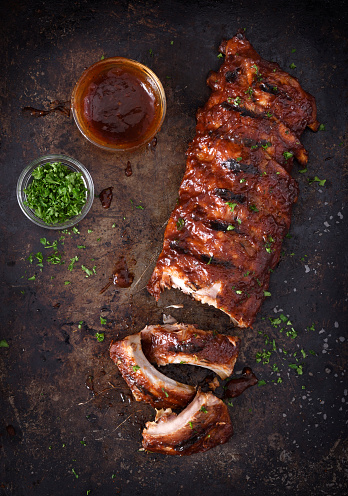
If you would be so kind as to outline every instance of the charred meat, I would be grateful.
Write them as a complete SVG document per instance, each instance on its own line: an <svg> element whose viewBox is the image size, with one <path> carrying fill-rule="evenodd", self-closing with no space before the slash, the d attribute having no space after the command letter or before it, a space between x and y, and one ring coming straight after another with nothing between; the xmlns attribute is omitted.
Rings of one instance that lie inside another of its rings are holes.
<svg viewBox="0 0 348 496"><path fill-rule="evenodd" d="M140 333L138 333L127 337L119 341L113 342L110 347L110 357L114 361L131 390L134 396L137 401L144 401L151 404L154 408L177 408L184 407L191 401L195 394L195 388L191 386L177 382L167 377L159 372L149 363L142 350Z"/></svg>
<svg viewBox="0 0 348 496"><path fill-rule="evenodd" d="M142 346L144 353L149 360L151 362L161 366L168 364L189 364L207 368L219 375L221 379L225 379L231 375L238 355L240 342L239 337L232 337L212 332L200 330L192 325L176 324L174 325L168 325L146 326L141 333Z"/></svg>
<svg viewBox="0 0 348 496"><path fill-rule="evenodd" d="M228 314L237 326L246 327L251 325L267 293L270 274L279 261L282 242L289 229L292 205L297 201L298 185L290 175L294 157L302 164L307 163L307 153L298 138L307 125L315 131L317 127L315 99L303 90L296 79L280 69L277 64L265 61L256 52L241 32L221 45L220 49L226 58L218 72L209 74L208 83L212 90L209 100L197 114L196 136L188 147L186 171L179 192L179 200L170 218L165 232L163 248L147 287L150 293L157 299L165 288L178 288L195 299L214 306Z"/></svg>
<svg viewBox="0 0 348 496"><path fill-rule="evenodd" d="M190 405L178 415L172 413L171 409L162 410L157 413L155 422L147 422L146 427L143 432L143 447L147 450L154 452L173 455L190 455L194 453L206 451L220 444L226 443L233 433L233 429L227 406L219 399L210 392L204 393L199 391Z"/></svg>

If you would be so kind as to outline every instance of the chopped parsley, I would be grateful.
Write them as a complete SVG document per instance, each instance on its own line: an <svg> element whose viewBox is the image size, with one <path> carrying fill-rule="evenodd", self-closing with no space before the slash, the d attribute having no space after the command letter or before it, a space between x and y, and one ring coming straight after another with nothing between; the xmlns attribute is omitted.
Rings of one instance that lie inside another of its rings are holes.
<svg viewBox="0 0 348 496"><path fill-rule="evenodd" d="M189 425L192 430L193 428L193 424L190 420L189 422Z"/></svg>
<svg viewBox="0 0 348 496"><path fill-rule="evenodd" d="M298 171L300 173L306 173L307 172L307 168L305 168Z"/></svg>
<svg viewBox="0 0 348 496"><path fill-rule="evenodd" d="M185 224L185 220L183 218L179 217L178 221L176 223L177 228L179 231L182 230Z"/></svg>
<svg viewBox="0 0 348 496"><path fill-rule="evenodd" d="M100 321L101 325L106 325L107 323L107 319L104 318L100 316Z"/></svg>
<svg viewBox="0 0 348 496"><path fill-rule="evenodd" d="M76 256L72 258L71 257L70 262L68 266L68 270L71 271L73 270L75 262L76 262L80 259L78 258L80 257Z"/></svg>
<svg viewBox="0 0 348 496"><path fill-rule="evenodd" d="M163 388L161 388L164 393L166 397L169 397L169 395L166 390L162 387Z"/></svg>
<svg viewBox="0 0 348 496"><path fill-rule="evenodd" d="M29 276L28 281L32 281L36 279L36 275L34 275L30 277Z"/></svg>
<svg viewBox="0 0 348 496"><path fill-rule="evenodd" d="M132 367L134 372L137 372L140 368L140 366L136 365Z"/></svg>
<svg viewBox="0 0 348 496"><path fill-rule="evenodd" d="M86 266L82 265L81 264L81 269L86 273L86 277L93 276L91 275L96 274L96 267L95 265L92 269L88 269Z"/></svg>
<svg viewBox="0 0 348 496"><path fill-rule="evenodd" d="M255 205L256 204L250 204L249 206L249 210L255 212L259 212L259 211Z"/></svg>
<svg viewBox="0 0 348 496"><path fill-rule="evenodd" d="M312 184L314 182L318 182L320 186L324 186L326 181L326 179L320 180L322 179L320 179L316 176L315 175L314 179L308 179L309 184Z"/></svg>
<svg viewBox="0 0 348 496"><path fill-rule="evenodd" d="M242 161L242 157L238 157L235 159L239 162Z"/></svg>
<svg viewBox="0 0 348 496"><path fill-rule="evenodd" d="M72 283L69 281L64 281L64 285L69 285Z"/></svg>
<svg viewBox="0 0 348 496"><path fill-rule="evenodd" d="M98 342L103 342L105 337L105 335L106 334L97 332L95 335L95 338L96 336Z"/></svg>
<svg viewBox="0 0 348 496"><path fill-rule="evenodd" d="M241 102L241 98L237 96L233 102L234 107L235 106L239 106Z"/></svg>
<svg viewBox="0 0 348 496"><path fill-rule="evenodd" d="M292 157L293 157L293 153L291 152L286 151L282 153L284 154L283 155L285 159L286 160L287 160Z"/></svg>
<svg viewBox="0 0 348 496"><path fill-rule="evenodd" d="M57 224L73 217L79 214L86 202L86 189L81 173L72 171L71 169L60 162L46 163L33 170L32 174L33 180L25 190L26 198L25 204L34 211L35 215L48 224Z"/></svg>
<svg viewBox="0 0 348 496"><path fill-rule="evenodd" d="M264 296L267 297L271 296L271 293L267 291L264 291Z"/></svg>
<svg viewBox="0 0 348 496"><path fill-rule="evenodd" d="M227 202L226 203L230 208L231 212L233 212L235 208L238 204L237 203Z"/></svg>
<svg viewBox="0 0 348 496"><path fill-rule="evenodd" d="M270 118L271 117L274 115L270 112L268 112L267 111L266 116Z"/></svg>
<svg viewBox="0 0 348 496"><path fill-rule="evenodd" d="M223 54L221 53L220 52L217 56L217 58L220 58L218 59L223 58Z"/></svg>
<svg viewBox="0 0 348 496"><path fill-rule="evenodd" d="M230 225L228 225L227 230L228 231L234 230L236 228L234 226Z"/></svg>
<svg viewBox="0 0 348 496"><path fill-rule="evenodd" d="M325 125L324 124L320 124L318 130L321 131L325 131Z"/></svg>
<svg viewBox="0 0 348 496"><path fill-rule="evenodd" d="M207 410L203 405L200 409L200 411L204 412L202 413L207 413L208 411Z"/></svg>
<svg viewBox="0 0 348 496"><path fill-rule="evenodd" d="M258 382L258 386L262 386L266 385L266 381L264 380L259 380Z"/></svg>
<svg viewBox="0 0 348 496"><path fill-rule="evenodd" d="M75 470L74 469L73 467L72 470L71 470L73 474L74 474L76 478L80 478L79 477Z"/></svg>
<svg viewBox="0 0 348 496"><path fill-rule="evenodd" d="M293 63L291 63L289 67L291 68L289 69L295 69L296 67L297 66Z"/></svg>
<svg viewBox="0 0 348 496"><path fill-rule="evenodd" d="M7 341L3 339L1 340L0 341L0 348L9 348L9 345Z"/></svg>

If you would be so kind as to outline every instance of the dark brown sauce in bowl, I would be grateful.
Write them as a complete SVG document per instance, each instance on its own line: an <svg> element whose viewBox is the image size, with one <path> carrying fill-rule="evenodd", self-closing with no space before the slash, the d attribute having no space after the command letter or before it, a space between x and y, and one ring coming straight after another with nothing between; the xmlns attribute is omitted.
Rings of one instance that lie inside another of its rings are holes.
<svg viewBox="0 0 348 496"><path fill-rule="evenodd" d="M159 80L153 72L145 66L134 61L119 57L115 57L98 62L85 71L75 87L72 97L72 111L76 124L84 136L96 145L112 151L133 149L149 142L158 131L164 119L166 108L166 102L163 88Z"/></svg>

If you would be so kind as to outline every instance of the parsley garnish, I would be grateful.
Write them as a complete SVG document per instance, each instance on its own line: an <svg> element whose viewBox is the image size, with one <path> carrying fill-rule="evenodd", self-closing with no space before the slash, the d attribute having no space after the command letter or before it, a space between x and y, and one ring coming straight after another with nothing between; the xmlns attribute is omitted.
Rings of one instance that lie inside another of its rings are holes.
<svg viewBox="0 0 348 496"><path fill-rule="evenodd" d="M230 225L228 225L227 230L228 231L234 230L236 228L234 226Z"/></svg>
<svg viewBox="0 0 348 496"><path fill-rule="evenodd" d="M7 341L3 339L1 340L0 341L0 349L1 347L5 348L9 348L9 345Z"/></svg>
<svg viewBox="0 0 348 496"><path fill-rule="evenodd" d="M237 203L227 202L226 203L230 208L231 212L233 212L235 208L238 204Z"/></svg>
<svg viewBox="0 0 348 496"><path fill-rule="evenodd" d="M271 293L267 291L264 291L264 296L267 297L271 296Z"/></svg>
<svg viewBox="0 0 348 496"><path fill-rule="evenodd" d="M324 124L320 124L319 128L317 129L320 131L325 131L325 125Z"/></svg>
<svg viewBox="0 0 348 496"><path fill-rule="evenodd" d="M100 316L100 322L102 325L106 325L107 323L107 319L104 318Z"/></svg>
<svg viewBox="0 0 348 496"><path fill-rule="evenodd" d="M223 54L221 53L220 52L217 56L217 58L223 58Z"/></svg>
<svg viewBox="0 0 348 496"><path fill-rule="evenodd" d="M46 224L56 224L64 221L79 214L86 202L86 193L87 189L83 181L81 173L75 172L60 162L48 163L44 165L40 166L33 170L32 174L33 180L29 186L25 189L26 199L25 204L34 211L36 216L43 220Z"/></svg>
<svg viewBox="0 0 348 496"><path fill-rule="evenodd" d="M77 256L76 256L71 259L70 260L70 264L68 266L68 270L71 271L73 270L75 262L78 261L79 257Z"/></svg>
<svg viewBox="0 0 348 496"><path fill-rule="evenodd" d="M318 182L320 186L324 186L326 181L326 179L321 180L316 176L315 175L314 179L308 179L309 184L310 184L314 182Z"/></svg>
<svg viewBox="0 0 348 496"><path fill-rule="evenodd" d="M250 211L259 212L259 210L257 208L254 204L250 204L252 205L249 205L249 209Z"/></svg>
<svg viewBox="0 0 348 496"><path fill-rule="evenodd" d="M289 69L295 69L296 67L297 66L293 63L291 63L289 67L291 68Z"/></svg>
<svg viewBox="0 0 348 496"><path fill-rule="evenodd" d="M96 267L95 265L92 269L88 269L86 266L82 265L81 264L81 269L86 273L86 277L88 277L94 274L96 274Z"/></svg>
<svg viewBox="0 0 348 496"><path fill-rule="evenodd" d="M261 386L266 385L266 381L264 380L259 380L258 382L258 386Z"/></svg>
<svg viewBox="0 0 348 496"><path fill-rule="evenodd" d="M293 157L293 153L291 152L286 151L284 152L283 153L284 158L285 156L285 160L287 160L292 157Z"/></svg>
<svg viewBox="0 0 348 496"><path fill-rule="evenodd" d="M163 387L161 388L164 393L166 397L169 397L169 395L165 390Z"/></svg>
<svg viewBox="0 0 348 496"><path fill-rule="evenodd" d="M140 368L140 366L136 365L134 366L133 367L133 371L135 372L139 370Z"/></svg>
<svg viewBox="0 0 348 496"><path fill-rule="evenodd" d="M185 220L183 218L179 217L178 221L176 223L177 228L179 231L182 230L185 224Z"/></svg>
<svg viewBox="0 0 348 496"><path fill-rule="evenodd" d="M105 337L104 333L98 333L98 331L95 335L95 336L99 342L103 342Z"/></svg>
<svg viewBox="0 0 348 496"><path fill-rule="evenodd" d="M207 410L203 405L200 409L200 411L204 412L202 413L207 413L208 411Z"/></svg>

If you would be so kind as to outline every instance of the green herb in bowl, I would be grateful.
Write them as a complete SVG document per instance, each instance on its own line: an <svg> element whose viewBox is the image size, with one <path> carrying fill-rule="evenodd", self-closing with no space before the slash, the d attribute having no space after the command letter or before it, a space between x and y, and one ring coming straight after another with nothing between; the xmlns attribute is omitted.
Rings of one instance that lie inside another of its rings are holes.
<svg viewBox="0 0 348 496"><path fill-rule="evenodd" d="M80 172L75 172L60 162L48 163L38 167L32 172L33 180L25 191L27 198L25 204L34 211L36 215L48 224L60 223L80 213L86 201L86 188Z"/></svg>
<svg viewBox="0 0 348 496"><path fill-rule="evenodd" d="M94 187L92 178L86 167L74 158L63 155L51 154L39 158L30 163L22 172L17 183L17 199L20 207L26 216L37 225L49 229L62 230L72 227L83 219L89 211L92 205L94 197Z"/></svg>

